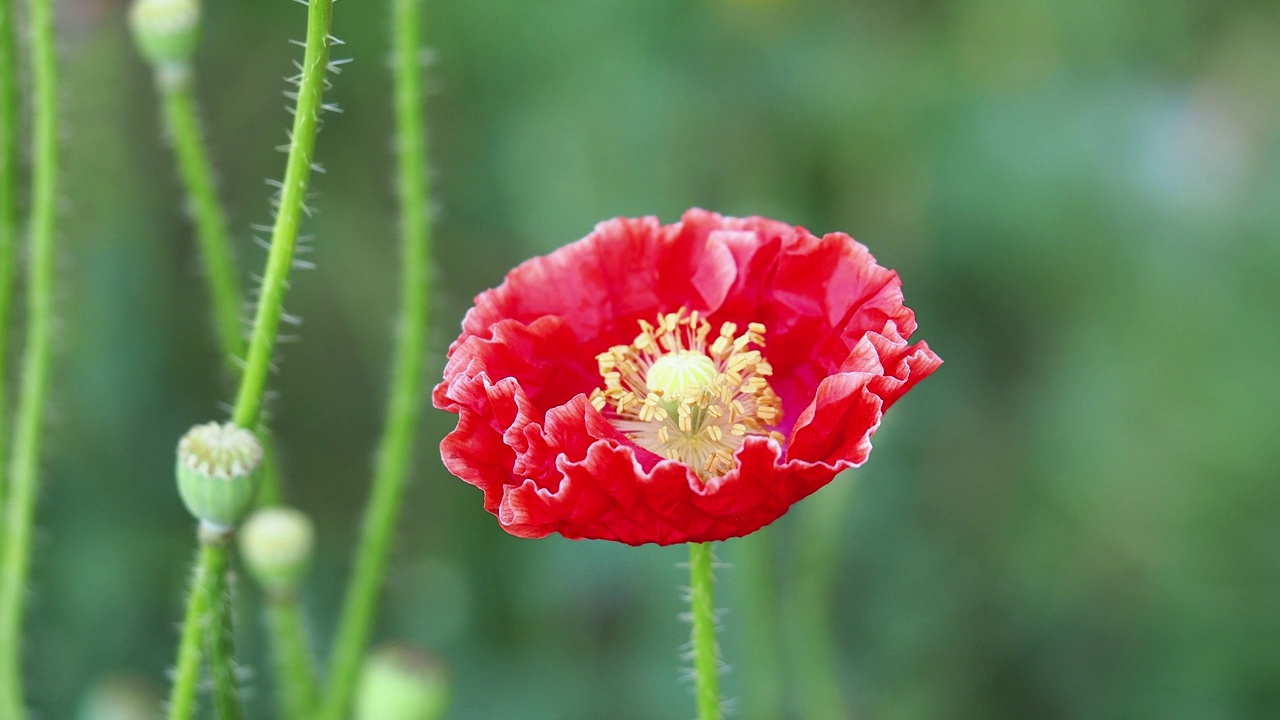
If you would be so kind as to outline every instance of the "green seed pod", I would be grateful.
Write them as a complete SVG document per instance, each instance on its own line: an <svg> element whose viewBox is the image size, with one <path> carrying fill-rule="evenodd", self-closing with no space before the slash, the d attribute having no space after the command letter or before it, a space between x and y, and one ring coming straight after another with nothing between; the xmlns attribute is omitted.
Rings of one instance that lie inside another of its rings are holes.
<svg viewBox="0 0 1280 720"><path fill-rule="evenodd" d="M257 490L263 453L262 446L252 433L229 422L224 424L213 422L193 427L179 442L177 452L177 478L180 494L189 511L204 524L219 529L235 526L250 508Z"/></svg>
<svg viewBox="0 0 1280 720"><path fill-rule="evenodd" d="M307 515L297 510L281 506L256 510L243 524L238 533L241 554L249 573L269 596L286 597L294 593L309 564L314 544L313 526Z"/></svg>
<svg viewBox="0 0 1280 720"><path fill-rule="evenodd" d="M437 720L443 718L449 703L448 673L440 662L420 649L404 644L392 644L380 647L370 654L364 666L356 700L355 720Z"/></svg>
<svg viewBox="0 0 1280 720"><path fill-rule="evenodd" d="M200 14L199 0L134 0L129 12L129 21L138 50L151 63L162 66L188 63L197 45Z"/></svg>

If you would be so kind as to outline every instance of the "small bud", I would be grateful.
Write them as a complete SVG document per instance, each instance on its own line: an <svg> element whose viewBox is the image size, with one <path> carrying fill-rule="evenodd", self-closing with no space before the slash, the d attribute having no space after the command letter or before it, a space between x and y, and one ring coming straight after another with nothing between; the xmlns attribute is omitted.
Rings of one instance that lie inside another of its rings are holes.
<svg viewBox="0 0 1280 720"><path fill-rule="evenodd" d="M356 700L355 720L437 720L443 718L449 703L448 673L440 662L421 650L407 644L391 644L377 649L366 659Z"/></svg>
<svg viewBox="0 0 1280 720"><path fill-rule="evenodd" d="M179 441L177 452L177 477L180 494L189 511L204 524L220 529L235 526L250 508L258 486L259 470L263 456L262 446L252 433L229 422L224 424L212 422L194 427Z"/></svg>
<svg viewBox="0 0 1280 720"><path fill-rule="evenodd" d="M129 13L129 21L135 42L141 54L150 62L158 66L183 65L189 62L197 44L200 15L200 0L134 0Z"/></svg>
<svg viewBox="0 0 1280 720"><path fill-rule="evenodd" d="M125 674L108 676L96 683L80 704L76 716L76 720L155 720L163 703L162 691L146 678Z"/></svg>
<svg viewBox="0 0 1280 720"><path fill-rule="evenodd" d="M265 592L273 596L287 596L294 593L309 564L314 543L313 526L307 515L295 509L279 507L257 510L244 522L239 532L241 554L249 573Z"/></svg>

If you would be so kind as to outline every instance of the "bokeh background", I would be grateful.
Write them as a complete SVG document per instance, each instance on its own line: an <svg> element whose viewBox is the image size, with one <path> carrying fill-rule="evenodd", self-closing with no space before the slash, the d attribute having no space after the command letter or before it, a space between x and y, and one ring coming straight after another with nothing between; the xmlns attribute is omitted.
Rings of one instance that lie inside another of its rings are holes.
<svg viewBox="0 0 1280 720"><path fill-rule="evenodd" d="M920 331L947 363L889 413L871 460L756 536L721 546L727 693L748 720L792 718L1280 718L1280 44L1280 5L1262 0L646 0L429 2L431 141L438 212L432 377L471 297L520 261L580 237L608 216L652 214L673 222L687 206L777 217L818 231L847 230L903 276ZM146 68L129 45L121 1L60 1L66 145L60 284L60 344L27 636L30 700L45 718L70 717L94 684L122 672L162 687L172 657L194 539L172 483L173 442L190 425L219 415L229 387L221 375L198 262ZM683 549L509 538L482 509L479 492L444 473L436 448L452 417L428 412L376 635L428 645L452 667L456 719L634 720L692 716L691 688L681 680ZM296 275L288 309L304 318L299 341L285 348L272 406L292 500L316 518L322 541L307 598L317 651L326 649L364 500L385 396L397 283L385 2L338 4L334 26L348 64L330 93L346 112L328 116L319 144L313 271ZM246 278L264 261L249 226L269 221L267 181L282 173L286 84L306 10L289 0L210 1L199 61L199 96ZM271 690L255 591L241 582L240 631L256 717L269 717Z"/></svg>

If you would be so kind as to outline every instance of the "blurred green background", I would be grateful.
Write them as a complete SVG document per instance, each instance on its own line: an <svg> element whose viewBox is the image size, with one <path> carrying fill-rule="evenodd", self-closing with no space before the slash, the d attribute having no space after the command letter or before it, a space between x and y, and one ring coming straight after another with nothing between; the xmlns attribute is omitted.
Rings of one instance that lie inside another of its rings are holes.
<svg viewBox="0 0 1280 720"><path fill-rule="evenodd" d="M470 299L516 263L582 236L604 217L651 214L673 222L687 206L776 217L818 231L847 230L902 275L924 337L948 363L890 412L870 462L754 538L721 546L727 692L744 718L1280 718L1280 4L1258 0L856 0L606 0L429 2L431 140L438 208L433 381ZM191 524L172 486L172 446L187 426L220 415L229 390L220 373L198 260L156 111L150 75L129 44L121 1L60 1L65 121L60 346L27 635L30 700L45 718L69 718L91 685L121 671L165 683L193 545ZM691 717L691 687L681 680L683 549L509 538L482 509L480 493L443 472L436 447L453 416L428 413L376 636L426 644L452 666L456 718L618 720ZM273 410L292 500L317 519L322 550L307 597L316 646L324 650L350 563L385 394L397 282L385 1L339 3L334 30L351 58L329 96L346 112L328 116L319 143L313 271L296 275L288 309L304 318L299 342L285 347ZM283 96L306 10L289 0L211 0L199 60L199 96L246 277L264 261L248 227L269 221L267 179L280 177L287 116ZM242 581L240 628L254 717L267 717L271 694L255 591ZM844 710L814 709L823 667L832 667Z"/></svg>

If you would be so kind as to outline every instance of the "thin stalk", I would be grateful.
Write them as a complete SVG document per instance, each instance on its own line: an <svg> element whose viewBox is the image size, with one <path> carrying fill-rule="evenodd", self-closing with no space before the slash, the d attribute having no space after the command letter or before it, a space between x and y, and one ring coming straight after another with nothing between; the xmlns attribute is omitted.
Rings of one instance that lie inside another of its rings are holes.
<svg viewBox="0 0 1280 720"><path fill-rule="evenodd" d="M716 638L716 628L712 543L689 543L690 558L692 641L698 720L721 720L722 714L719 696L719 650Z"/></svg>
<svg viewBox="0 0 1280 720"><path fill-rule="evenodd" d="M429 310L430 203L427 179L427 152L420 58L420 0L393 0L392 9L394 36L395 123L398 153L398 187L401 215L401 303L396 353L384 430L377 452L371 499L366 512L354 570L347 591L332 656L327 690L321 705L321 717L340 720L351 702L359 670L365 652L406 480L423 397L423 372Z"/></svg>
<svg viewBox="0 0 1280 720"><path fill-rule="evenodd" d="M302 72L297 87L298 91L286 169L273 228L270 248L246 362L232 420L241 427L254 428L258 425L263 395L280 322L311 172L329 56L333 0L310 0L308 7L308 23Z"/></svg>
<svg viewBox="0 0 1280 720"><path fill-rule="evenodd" d="M839 575L835 571L840 559L840 549L846 546L841 540L854 484L853 478L845 473L823 490L821 502L812 501L799 508L795 542L794 575L786 586L788 593L785 604L788 612L789 666L793 671L803 718L814 720L836 717L851 718L838 669L838 654L833 623L834 580Z"/></svg>
<svg viewBox="0 0 1280 720"><path fill-rule="evenodd" d="M201 661L206 627L211 625L211 607L222 599L216 594L225 571L228 551L226 544L202 541L193 574L178 652L177 664L168 705L168 720L189 720L194 717L201 669Z"/></svg>
<svg viewBox="0 0 1280 720"><path fill-rule="evenodd" d="M35 507L42 424L50 365L54 287L54 270L58 172L58 81L52 0L30 0L28 10L33 96L33 150L31 224L27 287L27 332L10 475L12 485L6 511L3 563L0 567L0 717L21 719L24 707L21 682L21 636Z"/></svg>
<svg viewBox="0 0 1280 720"><path fill-rule="evenodd" d="M242 370L235 360L245 358L246 343L242 333L240 313L244 298L234 261L226 215L216 189L212 164L201 132L197 102L192 87L192 73L188 70L158 69L157 76L164 118L171 135L180 175L187 194L208 283L215 328L227 371L231 376L238 376ZM266 427L260 424L257 434L264 447L264 462L258 502L261 507L280 503L280 484L275 454Z"/></svg>
<svg viewBox="0 0 1280 720"><path fill-rule="evenodd" d="M307 642L299 604L296 596L269 597L266 608L267 623L273 642L274 676L276 683L281 718L285 720L310 720L315 700L315 675Z"/></svg>
<svg viewBox="0 0 1280 720"><path fill-rule="evenodd" d="M17 109L18 105L16 74L15 32L11 0L0 0L0 508L4 503L8 456L9 431L8 374L10 315L12 302L17 238L16 198L18 155Z"/></svg>
<svg viewBox="0 0 1280 720"><path fill-rule="evenodd" d="M234 632L229 584L226 565L228 552L219 553L222 565L211 572L209 582L209 604L208 645L209 661L213 683L214 706L219 720L239 720L243 717L237 685L234 657Z"/></svg>
<svg viewBox="0 0 1280 720"><path fill-rule="evenodd" d="M243 357L245 343L242 334L239 309L243 299L233 259L225 215L218 197L211 164L203 144L196 105L188 72L180 76L182 80L159 83L165 120L170 131L181 177L186 190L199 244L208 278L215 324L220 344L229 365L232 357Z"/></svg>
<svg viewBox="0 0 1280 720"><path fill-rule="evenodd" d="M283 188L281 192L262 291L257 309L247 362L241 381L232 420L241 427L258 427L262 398L281 316L310 174L328 63L333 0L311 0L308 5L307 36ZM199 651L206 629L197 616L189 612L185 621L179 652L178 682L174 687L174 700L171 704L170 720L188 720L194 708L194 683L186 684L187 673L198 673ZM227 637L215 636L214 646L210 647L215 679L234 692L231 650ZM219 570L217 583L224 583L225 560ZM225 691L216 694L222 696L219 704L229 702ZM181 708L186 714L174 715L174 708ZM183 664L184 659L195 666L194 670Z"/></svg>

